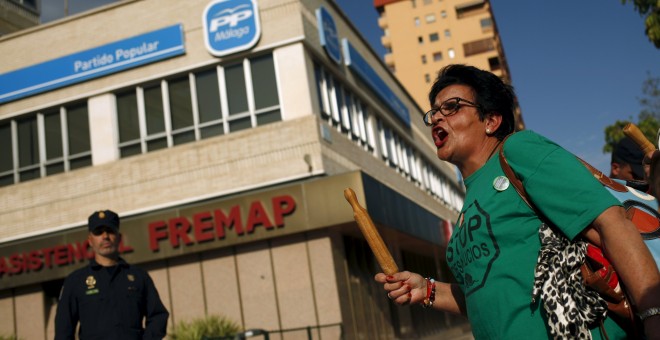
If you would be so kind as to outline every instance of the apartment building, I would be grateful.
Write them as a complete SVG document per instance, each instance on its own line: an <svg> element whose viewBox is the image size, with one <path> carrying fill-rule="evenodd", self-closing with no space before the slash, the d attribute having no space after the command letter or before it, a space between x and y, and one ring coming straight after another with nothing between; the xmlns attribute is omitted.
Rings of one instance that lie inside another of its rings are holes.
<svg viewBox="0 0 660 340"><path fill-rule="evenodd" d="M13 335L23 339L52 339L55 313L62 280L94 256L86 243L86 219L94 210L112 209L121 215L121 257L149 271L170 314L170 325L210 315L224 315L246 329L263 329L278 339L301 338L311 332L315 339L412 338L470 333L464 319L415 307L396 308L372 279L379 269L354 220L352 210L342 191L353 188L361 204L368 210L399 266L445 280L452 279L443 263L446 238L462 204L464 191L453 166L438 160L420 109L333 1L311 0L141 0L125 0L0 37L0 252L0 335Z"/></svg>
<svg viewBox="0 0 660 340"><path fill-rule="evenodd" d="M379 25L383 31L381 42L388 52L384 57L386 65L413 97L421 108L429 108L428 92L440 69L449 64L468 64L494 73L499 76L507 83L511 84L511 77L503 48L489 0L374 0L374 5L380 14ZM516 115L518 130L524 129L524 125L519 109Z"/></svg>

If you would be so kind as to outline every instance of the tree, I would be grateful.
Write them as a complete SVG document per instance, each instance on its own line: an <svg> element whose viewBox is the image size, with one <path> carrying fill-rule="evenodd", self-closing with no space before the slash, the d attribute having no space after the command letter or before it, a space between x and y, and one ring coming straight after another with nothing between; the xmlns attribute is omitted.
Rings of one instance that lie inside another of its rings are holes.
<svg viewBox="0 0 660 340"><path fill-rule="evenodd" d="M654 44L656 48L660 49L660 2L656 0L621 0L622 4L625 4L629 2L633 3L636 11L640 13L642 16L646 15L645 24L646 28L645 31L650 41Z"/></svg>
<svg viewBox="0 0 660 340"><path fill-rule="evenodd" d="M650 141L657 147L658 140L657 134L660 127L660 77L654 77L648 72L648 78L643 82L642 89L643 97L638 99L642 109L638 115L636 124L646 137ZM605 127L605 144L603 148L603 152L611 152L618 141L624 136L623 132L623 128L628 122L633 122L632 118L628 120L618 120L612 125Z"/></svg>

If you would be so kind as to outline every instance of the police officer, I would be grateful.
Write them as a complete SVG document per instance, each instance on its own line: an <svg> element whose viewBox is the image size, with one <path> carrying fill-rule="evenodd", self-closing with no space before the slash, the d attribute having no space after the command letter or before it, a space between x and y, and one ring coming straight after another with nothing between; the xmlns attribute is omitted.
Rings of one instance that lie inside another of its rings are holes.
<svg viewBox="0 0 660 340"><path fill-rule="evenodd" d="M119 231L119 216L111 210L103 210L92 213L88 220L88 241L95 254L89 265L73 272L65 279L57 308L55 323L55 339L73 339L77 324L80 323L79 336L80 340L91 339L161 339L166 336L167 321L169 314L160 299L151 277L143 270L130 265L121 258L118 251L121 238Z"/></svg>

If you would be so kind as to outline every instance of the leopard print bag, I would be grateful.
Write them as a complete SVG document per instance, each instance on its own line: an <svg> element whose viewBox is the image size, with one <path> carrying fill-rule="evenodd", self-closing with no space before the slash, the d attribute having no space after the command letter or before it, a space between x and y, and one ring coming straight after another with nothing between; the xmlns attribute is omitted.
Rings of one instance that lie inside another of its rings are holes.
<svg viewBox="0 0 660 340"><path fill-rule="evenodd" d="M583 281L581 268L585 262L587 243L582 241L572 242L549 226L543 223L538 231L541 242L541 248L538 257L532 294L532 305L541 298L541 303L547 314L550 333L554 339L592 339L589 327L599 323L606 317L608 309L607 301L597 292L587 287Z"/></svg>

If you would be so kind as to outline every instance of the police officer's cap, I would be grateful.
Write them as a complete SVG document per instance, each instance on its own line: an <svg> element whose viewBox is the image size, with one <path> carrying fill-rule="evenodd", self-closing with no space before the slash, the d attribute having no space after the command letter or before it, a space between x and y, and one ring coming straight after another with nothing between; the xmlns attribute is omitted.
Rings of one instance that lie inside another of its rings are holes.
<svg viewBox="0 0 660 340"><path fill-rule="evenodd" d="M119 216L114 212L110 210L101 210L95 212L89 216L88 221L88 227L90 232L94 231L96 228L104 226L110 228L116 232L118 232L120 223Z"/></svg>

